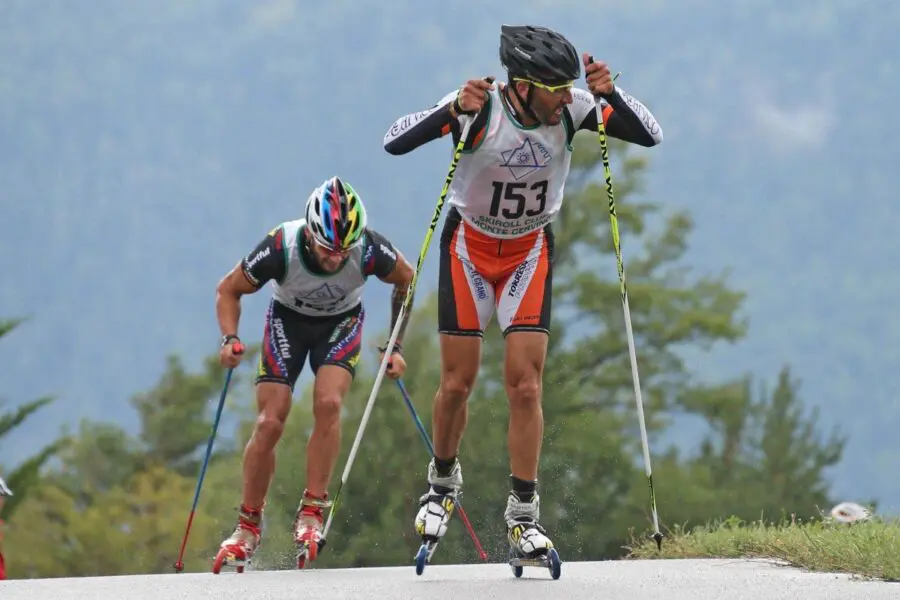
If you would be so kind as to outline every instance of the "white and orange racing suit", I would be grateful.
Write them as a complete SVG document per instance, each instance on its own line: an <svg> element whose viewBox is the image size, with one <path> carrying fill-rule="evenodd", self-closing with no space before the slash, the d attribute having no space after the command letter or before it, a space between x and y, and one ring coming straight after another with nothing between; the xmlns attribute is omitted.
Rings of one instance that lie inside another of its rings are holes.
<svg viewBox="0 0 900 600"><path fill-rule="evenodd" d="M458 93L456 89L427 110L403 116L394 123L384 137L385 150L394 155L404 154L423 144L451 133L455 148L462 131L461 119L472 119L469 135L445 200L450 208L441 236L439 280L439 331L443 334L480 336L495 312L503 335L519 330L549 332L552 289L553 235L551 226L562 205L573 150L572 141L578 130L596 130L600 114L609 136L649 148L662 142L662 130L653 115L643 104L618 87L609 97L595 98L590 92L573 87L571 103L564 108L559 124L523 126L508 106L501 83L491 90L483 107L477 114L454 118L449 109Z"/></svg>

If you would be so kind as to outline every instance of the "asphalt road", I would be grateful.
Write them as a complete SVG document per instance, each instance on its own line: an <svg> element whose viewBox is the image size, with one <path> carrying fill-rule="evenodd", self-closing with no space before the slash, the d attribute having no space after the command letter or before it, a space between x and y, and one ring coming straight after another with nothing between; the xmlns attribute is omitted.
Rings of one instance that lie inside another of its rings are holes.
<svg viewBox="0 0 900 600"><path fill-rule="evenodd" d="M820 600L862 598L869 600L900 599L900 584L856 580L846 575L808 573L795 569L763 562L735 560L651 560L563 563L562 577L554 582L546 569L526 568L522 578L516 580L506 564L453 566L432 564L418 577L413 566L405 567L292 571L207 574L171 574L93 578L0 581L0 597L4 600L194 600L233 598L244 600L409 600L416 599L439 600L473 599L482 600L517 600L554 597L569 600Z"/></svg>

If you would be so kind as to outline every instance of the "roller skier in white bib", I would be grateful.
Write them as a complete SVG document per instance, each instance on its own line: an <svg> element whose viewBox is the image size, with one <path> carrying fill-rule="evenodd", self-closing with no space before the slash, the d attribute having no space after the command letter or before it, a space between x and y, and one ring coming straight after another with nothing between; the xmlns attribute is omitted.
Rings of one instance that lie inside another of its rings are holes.
<svg viewBox="0 0 900 600"><path fill-rule="evenodd" d="M511 475L505 515L512 559L559 561L548 533L540 524L538 469L543 434L542 379L551 322L553 247L552 224L562 204L571 161L573 136L581 130L595 131L601 118L609 136L649 148L662 142L662 130L650 111L638 100L614 84L608 65L578 52L565 37L545 27L501 26L499 56L508 76L508 83L476 78L446 95L430 109L400 117L383 137L386 151L398 156L450 133L455 147L467 120L472 125L446 198L449 208L440 245L439 300L438 313L442 371L440 387L435 396L432 427L435 453L427 467L427 487L414 523L427 549L443 536L464 481L458 454L467 416L467 401L478 375L483 331L495 314L505 339L505 383L510 413L508 444ZM588 91L573 87L584 64Z"/></svg>
<svg viewBox="0 0 900 600"><path fill-rule="evenodd" d="M358 194L347 182L333 176L313 191L306 203L305 218L280 223L222 279L217 288L216 309L222 337L221 364L234 368L240 360L238 329L241 296L257 292L268 281L274 291L266 317L256 379L257 421L245 451L243 493L235 532L222 543L213 568L216 573L227 563L242 571L260 542L263 507L275 465L275 448L281 436L291 407L293 387L307 359L315 377L313 399L314 428L308 442L306 460L307 480L296 516L293 533L298 549L297 561L300 569L316 558L323 524L323 509L329 506L327 489L340 448L340 413L342 402L352 382L360 353L365 312L362 301L362 289L371 275L393 286L391 330L396 322L415 270L390 241L367 225L366 211ZM405 317L385 373L395 379L406 370L401 345L406 324Z"/></svg>

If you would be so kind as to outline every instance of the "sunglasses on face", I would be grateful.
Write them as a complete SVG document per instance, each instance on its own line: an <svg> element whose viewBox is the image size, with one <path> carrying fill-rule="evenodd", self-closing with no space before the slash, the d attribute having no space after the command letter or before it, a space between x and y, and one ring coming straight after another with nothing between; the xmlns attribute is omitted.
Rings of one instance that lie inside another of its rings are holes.
<svg viewBox="0 0 900 600"><path fill-rule="evenodd" d="M520 81L525 82L550 92L556 92L571 89L574 85L574 80L566 83L554 85L550 85L538 82L530 79L522 78L513 78L514 81Z"/></svg>
<svg viewBox="0 0 900 600"><path fill-rule="evenodd" d="M317 239L314 239L315 245L325 254L329 256L338 257L343 257L349 254L352 250L352 248L342 249L335 249L323 243Z"/></svg>

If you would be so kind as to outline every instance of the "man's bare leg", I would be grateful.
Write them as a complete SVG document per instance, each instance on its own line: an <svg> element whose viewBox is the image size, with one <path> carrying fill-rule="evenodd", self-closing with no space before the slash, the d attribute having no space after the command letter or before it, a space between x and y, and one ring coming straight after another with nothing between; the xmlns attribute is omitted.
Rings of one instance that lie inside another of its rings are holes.
<svg viewBox="0 0 900 600"><path fill-rule="evenodd" d="M281 437L291 407L292 391L288 384L274 382L259 382L256 387L256 393L258 416L243 455L243 491L237 527L231 535L223 541L215 561L215 569L220 568L224 560L241 568L258 546L261 534L262 511L275 469L275 448Z"/></svg>
<svg viewBox="0 0 900 600"><path fill-rule="evenodd" d="M435 455L438 459L452 461L457 455L467 422L467 402L476 381L480 364L482 339L478 336L458 336L441 334L440 339L441 363L441 376L440 385L434 400L432 424Z"/></svg>
<svg viewBox="0 0 900 600"><path fill-rule="evenodd" d="M327 505L328 486L340 451L340 413L343 400L352 382L352 374L346 368L336 365L324 365L317 370L314 387L313 407L314 429L308 441L306 460L307 482L294 523L294 539L304 550L298 557L298 566L303 566L307 560L316 560L324 522L324 510Z"/></svg>
<svg viewBox="0 0 900 600"><path fill-rule="evenodd" d="M307 491L314 497L325 497L333 472L334 466L340 452L340 415L343 399L347 393L352 382L352 375L346 368L334 365L324 365L319 368L315 379L313 405L314 428L307 445L306 465L307 475Z"/></svg>
<svg viewBox="0 0 900 600"><path fill-rule="evenodd" d="M539 524L540 516L537 482L543 434L542 391L542 377L546 356L548 340L547 333L532 331L511 331L506 337L505 383L509 404L508 444L511 473L511 492L508 497L505 513L510 544L520 555L535 556L546 552L554 546Z"/></svg>
<svg viewBox="0 0 900 600"><path fill-rule="evenodd" d="M452 513L456 496L462 485L462 473L457 457L467 421L467 402L475 383L480 365L481 338L477 336L456 336L441 333L441 383L434 400L432 421L434 456L428 467L429 490L420 500L421 507L416 517L415 525L417 533L424 538L439 538L443 536Z"/></svg>
<svg viewBox="0 0 900 600"><path fill-rule="evenodd" d="M276 446L281 437L291 406L291 388L285 384L269 382L260 382L256 387L258 415L252 435L245 448L243 459L243 507L257 512L262 509L275 470Z"/></svg>
<svg viewBox="0 0 900 600"><path fill-rule="evenodd" d="M509 403L509 415L508 442L510 465L513 477L523 481L536 481L543 438L542 380L548 342L546 333L531 331L513 331L506 336L505 385Z"/></svg>

